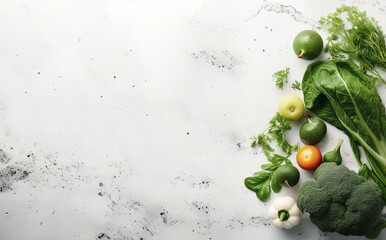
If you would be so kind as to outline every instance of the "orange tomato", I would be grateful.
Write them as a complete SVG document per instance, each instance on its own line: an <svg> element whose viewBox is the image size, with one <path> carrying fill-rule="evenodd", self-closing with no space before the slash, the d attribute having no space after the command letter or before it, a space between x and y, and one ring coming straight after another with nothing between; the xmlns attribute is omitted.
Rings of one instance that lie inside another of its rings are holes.
<svg viewBox="0 0 386 240"><path fill-rule="evenodd" d="M310 171L314 170L321 164L322 160L322 155L319 149L316 147L312 145L305 145L298 150L296 157L297 162L300 167L306 170Z"/></svg>

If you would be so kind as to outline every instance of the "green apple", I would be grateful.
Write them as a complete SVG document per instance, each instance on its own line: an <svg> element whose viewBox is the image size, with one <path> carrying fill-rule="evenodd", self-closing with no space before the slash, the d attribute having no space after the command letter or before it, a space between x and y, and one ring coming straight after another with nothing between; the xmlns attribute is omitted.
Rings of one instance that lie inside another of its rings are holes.
<svg viewBox="0 0 386 240"><path fill-rule="evenodd" d="M301 98L298 96L294 94L288 94L281 98L278 105L278 111L281 116L285 119L291 121L296 121L303 117L304 111L304 104Z"/></svg>

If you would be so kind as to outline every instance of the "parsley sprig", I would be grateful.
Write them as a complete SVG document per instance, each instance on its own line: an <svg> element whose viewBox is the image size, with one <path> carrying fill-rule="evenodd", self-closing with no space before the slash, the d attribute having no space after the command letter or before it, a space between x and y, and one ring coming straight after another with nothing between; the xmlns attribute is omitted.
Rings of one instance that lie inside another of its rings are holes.
<svg viewBox="0 0 386 240"><path fill-rule="evenodd" d="M274 140L277 146L282 149L283 153L290 154L295 148L295 146L291 145L288 141L286 137L286 133L292 128L290 121L286 120L277 112L272 118L269 123L269 127L267 128L265 132L261 133L256 136L252 138L251 146L255 148L258 144L261 147L263 152L267 157L270 161L271 155L274 151L273 147L271 145Z"/></svg>
<svg viewBox="0 0 386 240"><path fill-rule="evenodd" d="M272 77L274 78L276 86L280 89L283 90L284 86L285 83L288 82L289 68L290 67L285 67L287 68L278 71L274 73Z"/></svg>
<svg viewBox="0 0 386 240"><path fill-rule="evenodd" d="M301 83L299 81L295 80L292 84L291 87L292 89L297 90L301 90Z"/></svg>

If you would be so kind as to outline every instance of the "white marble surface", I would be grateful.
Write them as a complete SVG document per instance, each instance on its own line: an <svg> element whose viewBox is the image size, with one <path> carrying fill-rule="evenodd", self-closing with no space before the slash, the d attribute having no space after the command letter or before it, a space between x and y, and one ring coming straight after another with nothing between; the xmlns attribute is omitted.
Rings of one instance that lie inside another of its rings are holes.
<svg viewBox="0 0 386 240"><path fill-rule="evenodd" d="M386 1L274 1L198 0L194 1L76 0L1 0L0 5L0 147L2 151L0 167L2 190L0 194L0 240L21 240L114 239L118 240L243 239L362 239L322 233L304 215L300 225L290 230L281 230L271 226L266 214L270 201L262 204L243 184L243 179L256 171L265 160L260 151L249 148L250 137L266 128L268 121L275 112L278 99L289 91L301 95L288 87L281 91L276 88L271 77L274 72L287 66L291 68L290 81L300 80L308 62L297 59L292 51L292 38L303 29L316 29L319 17L332 11L343 3L357 5L379 20L385 30ZM321 146L322 150L332 147L341 133L329 126L329 132ZM346 165L356 168L349 146L344 144L343 151ZM297 125L288 138L296 142ZM295 193L286 189L272 197ZM301 181L307 180L311 175L302 171ZM13 176L5 174L12 169L17 173ZM324 36L324 30L317 30Z"/></svg>

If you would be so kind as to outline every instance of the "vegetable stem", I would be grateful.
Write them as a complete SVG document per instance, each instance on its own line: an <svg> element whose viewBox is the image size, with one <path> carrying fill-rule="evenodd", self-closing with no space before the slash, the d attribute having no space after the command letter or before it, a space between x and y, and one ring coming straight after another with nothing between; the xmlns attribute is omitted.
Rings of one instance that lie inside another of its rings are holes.
<svg viewBox="0 0 386 240"><path fill-rule="evenodd" d="M301 50L301 52L298 56L298 58L302 58L304 56L305 52L304 50Z"/></svg>
<svg viewBox="0 0 386 240"><path fill-rule="evenodd" d="M285 221L288 220L288 219L290 216L289 212L287 210L283 209L279 211L278 214L279 218L281 221Z"/></svg>

